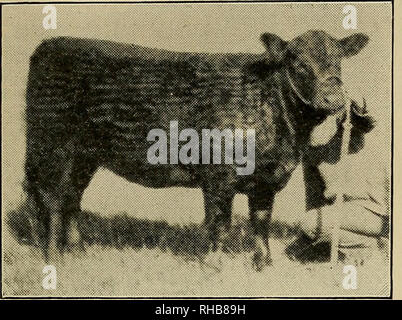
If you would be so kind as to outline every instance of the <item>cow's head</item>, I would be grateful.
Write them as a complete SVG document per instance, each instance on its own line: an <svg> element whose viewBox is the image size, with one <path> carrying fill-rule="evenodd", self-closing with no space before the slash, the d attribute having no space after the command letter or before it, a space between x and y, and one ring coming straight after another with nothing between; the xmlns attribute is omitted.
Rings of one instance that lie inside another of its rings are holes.
<svg viewBox="0 0 402 320"><path fill-rule="evenodd" d="M323 31L309 31L288 42L283 40L275 34L265 33L260 37L267 49L267 58L269 63L281 64L285 66L285 70L287 79L294 92L307 104L311 104L314 109L321 110L331 113L336 112L343 108L345 101L341 76L341 62L342 58L356 55L367 43L369 39L366 35L360 33L351 35L340 40L334 38Z"/></svg>

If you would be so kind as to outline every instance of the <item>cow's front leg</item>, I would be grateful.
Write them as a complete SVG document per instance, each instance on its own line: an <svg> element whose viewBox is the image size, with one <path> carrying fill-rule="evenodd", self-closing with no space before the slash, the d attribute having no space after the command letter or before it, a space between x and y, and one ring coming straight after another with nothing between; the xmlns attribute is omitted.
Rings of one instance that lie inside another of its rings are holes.
<svg viewBox="0 0 402 320"><path fill-rule="evenodd" d="M220 190L216 188L204 188L203 191L204 196L205 214L205 223L208 229L213 250L217 250L223 242L223 239L229 228L231 223L231 216L233 200L234 196L233 192L226 190Z"/></svg>
<svg viewBox="0 0 402 320"><path fill-rule="evenodd" d="M258 189L248 196L249 203L249 207L251 223L255 237L255 251L253 255L253 265L256 270L260 271L267 265L271 265L272 263L269 244L269 228L271 217L274 197L274 193L265 189Z"/></svg>

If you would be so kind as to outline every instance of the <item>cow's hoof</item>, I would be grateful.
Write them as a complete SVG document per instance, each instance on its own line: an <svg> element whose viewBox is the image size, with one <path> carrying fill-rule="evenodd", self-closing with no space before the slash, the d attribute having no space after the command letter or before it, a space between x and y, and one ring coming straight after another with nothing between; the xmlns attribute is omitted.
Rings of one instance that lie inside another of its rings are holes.
<svg viewBox="0 0 402 320"><path fill-rule="evenodd" d="M78 224L75 218L70 221L70 223L67 228L65 238L67 245L76 246L80 244L82 240L81 234L78 227Z"/></svg>
<svg viewBox="0 0 402 320"><path fill-rule="evenodd" d="M272 260L270 257L270 256L265 255L260 251L258 251L254 253L252 260L252 264L254 269L258 272L262 271L266 266L271 266L272 264Z"/></svg>
<svg viewBox="0 0 402 320"><path fill-rule="evenodd" d="M63 262L63 254L61 250L59 248L55 247L50 247L46 250L45 255L45 260L47 264L54 265L58 264Z"/></svg>
<svg viewBox="0 0 402 320"><path fill-rule="evenodd" d="M40 235L38 232L34 231L32 231L31 234L31 245L35 246L36 247L42 247L43 245L41 240Z"/></svg>

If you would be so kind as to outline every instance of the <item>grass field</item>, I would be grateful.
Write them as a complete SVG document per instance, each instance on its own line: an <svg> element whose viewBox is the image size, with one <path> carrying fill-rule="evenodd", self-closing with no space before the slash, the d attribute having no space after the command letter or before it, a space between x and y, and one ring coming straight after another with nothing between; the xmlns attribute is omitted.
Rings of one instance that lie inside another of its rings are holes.
<svg viewBox="0 0 402 320"><path fill-rule="evenodd" d="M86 250L65 253L62 261L56 265L57 275L57 290L46 290L42 288L44 262L40 250L30 245L29 228L24 210L17 210L8 213L8 222L3 234L3 295L8 296L127 296L131 297L170 296L205 296L209 297L248 296L387 296L389 291L387 265L379 253L370 250L370 254L366 255L365 264L357 267L357 290L345 290L342 285L344 277L343 266L353 260L353 255L335 270L331 270L327 263L302 264L288 259L284 252L285 248L295 237L294 231L281 223L275 223L271 246L274 264L261 272L255 272L251 266L250 250L252 243L249 227L244 218L236 218L225 242L224 252L214 253L209 252L206 233L202 225L194 224L184 226L170 225L165 222L142 220L122 214L107 218L85 211L81 216L80 231L85 241Z"/></svg>

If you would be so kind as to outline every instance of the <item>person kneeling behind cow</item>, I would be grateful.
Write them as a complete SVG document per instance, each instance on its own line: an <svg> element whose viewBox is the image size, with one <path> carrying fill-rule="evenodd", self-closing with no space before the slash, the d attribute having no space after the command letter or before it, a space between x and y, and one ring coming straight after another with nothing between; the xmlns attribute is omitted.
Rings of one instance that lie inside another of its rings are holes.
<svg viewBox="0 0 402 320"><path fill-rule="evenodd" d="M311 133L310 150L306 154L304 169L306 184L307 211L303 214L298 223L298 228L302 235L285 250L291 259L303 262L320 261L325 261L329 260L331 235L336 219L340 227L339 238L339 258L345 261L350 255L356 264L363 264L364 260L360 257L356 258L356 254L359 248L377 246L385 257L388 257L389 236L390 197L390 190L389 169L382 158L386 153L381 151L385 144L379 137L378 130L372 131L364 142L364 134L374 129L374 121L367 111L365 103L359 104L352 100L351 109L351 120L352 124L351 141L348 155L342 155L342 166L339 166L343 130L341 124L345 119L344 114L336 115L327 119ZM335 201L337 196L342 196L343 200L339 206Z"/></svg>

